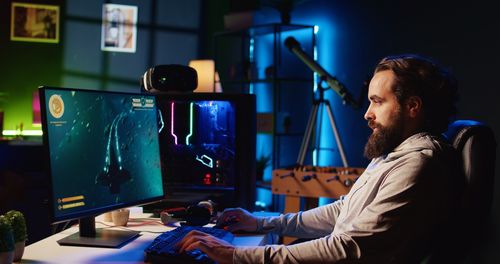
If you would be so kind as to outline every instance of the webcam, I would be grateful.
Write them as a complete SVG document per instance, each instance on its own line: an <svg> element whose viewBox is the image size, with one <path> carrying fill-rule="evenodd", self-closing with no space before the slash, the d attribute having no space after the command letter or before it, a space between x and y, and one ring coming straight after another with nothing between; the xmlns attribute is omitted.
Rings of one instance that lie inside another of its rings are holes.
<svg viewBox="0 0 500 264"><path fill-rule="evenodd" d="M195 90L198 84L198 78L196 70L188 66L176 64L170 64L168 65L157 65L147 70L140 80L141 88L144 91L150 93L175 92L191 92Z"/></svg>

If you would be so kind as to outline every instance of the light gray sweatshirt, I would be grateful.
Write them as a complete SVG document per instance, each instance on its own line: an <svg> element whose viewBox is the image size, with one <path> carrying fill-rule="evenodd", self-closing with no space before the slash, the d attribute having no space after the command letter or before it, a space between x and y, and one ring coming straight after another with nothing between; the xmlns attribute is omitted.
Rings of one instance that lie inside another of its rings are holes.
<svg viewBox="0 0 500 264"><path fill-rule="evenodd" d="M278 217L258 218L258 231L303 238L317 238L308 242L292 245L273 245L254 247L237 247L233 256L234 263L359 263L411 263L421 258L431 244L432 239L438 236L443 223L449 216L454 196L452 177L457 177L453 171L456 164L455 154L452 148L438 139L426 133L419 133L408 138L386 156L373 159L364 172L355 183L345 198L330 204L302 212L282 215Z"/></svg>

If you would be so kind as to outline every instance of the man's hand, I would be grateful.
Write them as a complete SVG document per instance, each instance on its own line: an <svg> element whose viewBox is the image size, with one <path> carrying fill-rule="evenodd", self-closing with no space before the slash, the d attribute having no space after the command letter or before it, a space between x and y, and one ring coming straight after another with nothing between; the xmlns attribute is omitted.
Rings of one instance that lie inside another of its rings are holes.
<svg viewBox="0 0 500 264"><path fill-rule="evenodd" d="M241 230L242 231L253 232L257 231L257 218L247 211L241 208L231 208L223 211L217 220L216 225L223 228L228 231L232 232Z"/></svg>
<svg viewBox="0 0 500 264"><path fill-rule="evenodd" d="M193 230L186 235L175 247L177 248L180 253L191 250L198 249L205 253L213 260L219 264L233 264L233 255L235 248L234 246L225 241L199 231Z"/></svg>

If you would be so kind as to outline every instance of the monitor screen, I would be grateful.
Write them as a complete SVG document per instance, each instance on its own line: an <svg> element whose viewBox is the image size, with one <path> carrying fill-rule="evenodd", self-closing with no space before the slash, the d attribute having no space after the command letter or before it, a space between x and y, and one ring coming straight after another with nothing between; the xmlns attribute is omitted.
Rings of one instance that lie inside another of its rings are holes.
<svg viewBox="0 0 500 264"><path fill-rule="evenodd" d="M160 123L160 147L164 182L168 190L201 191L206 190L212 192L219 190L232 191L248 197L244 200L251 200L254 190L245 190L254 186L255 154L255 96L246 94L194 93L168 93L156 95L161 114ZM235 205L248 207L246 203ZM236 197L236 201L242 201Z"/></svg>
<svg viewBox="0 0 500 264"><path fill-rule="evenodd" d="M155 97L150 95L42 87L40 91L42 111L42 123L44 134L44 144L47 148L49 163L52 211L52 222L59 222L70 219L89 217L112 210L161 200L164 196L160 160L158 133L158 114Z"/></svg>

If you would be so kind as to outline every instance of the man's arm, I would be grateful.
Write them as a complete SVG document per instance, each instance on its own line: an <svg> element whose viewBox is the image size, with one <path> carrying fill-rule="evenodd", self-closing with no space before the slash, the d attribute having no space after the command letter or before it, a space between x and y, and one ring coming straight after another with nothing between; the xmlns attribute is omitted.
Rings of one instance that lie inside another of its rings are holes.
<svg viewBox="0 0 500 264"><path fill-rule="evenodd" d="M333 203L303 212L286 214L276 217L255 217L246 210L239 208L234 208L226 209L218 219L216 225L230 231L264 232L265 233L271 232L282 235L288 235L303 238L316 238L327 235L331 233L335 224L343 203L342 199Z"/></svg>
<svg viewBox="0 0 500 264"><path fill-rule="evenodd" d="M382 261L392 257L399 258L399 252L405 252L405 247L412 248L415 242L432 232L446 211L445 202L448 198L447 181L450 171L443 165L439 165L436 160L431 162L427 159L419 157L406 161L394 168L383 177L376 188L377 192L373 200L348 222L337 225L329 236L299 244L288 246L269 246L236 248L233 257L233 263L309 263L334 262L342 260L356 260L361 258L365 260ZM352 204L344 204L344 210L352 210ZM300 222L301 216L294 216L298 219L290 222ZM354 196L361 195L361 191L352 195ZM292 230L289 226L283 230Z"/></svg>
<svg viewBox="0 0 500 264"><path fill-rule="evenodd" d="M294 236L301 238L316 238L325 236L331 233L336 222L341 208L343 204L343 200L338 200L333 203L319 207L311 209L307 211L295 213L290 213L275 217L257 218L257 232L271 232L282 235Z"/></svg>
<svg viewBox="0 0 500 264"><path fill-rule="evenodd" d="M255 219L257 222L257 231L271 232L270 231L301 237L320 237L331 233L341 207L343 202L339 200L334 203L302 212L283 215L278 217L256 218L252 216L246 211L238 208L226 210L221 217L219 217L220 222L224 222L226 218L238 218L239 221L227 227L232 231L238 230L255 231ZM239 247L241 257L235 254L236 248L224 241L197 231L192 231L176 246L180 252L196 249L202 250L218 263L267 263L270 259L284 261L294 254L293 252L297 250L301 251L301 246L296 249L283 246L257 247ZM313 240L313 244L322 244L320 241L326 239ZM268 256L266 261L262 257Z"/></svg>

